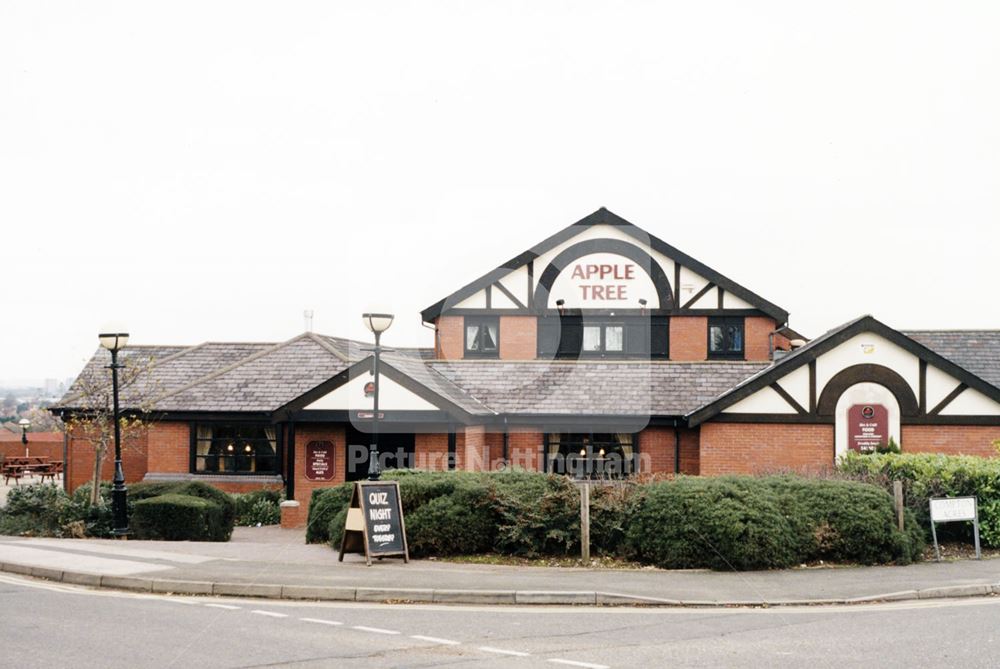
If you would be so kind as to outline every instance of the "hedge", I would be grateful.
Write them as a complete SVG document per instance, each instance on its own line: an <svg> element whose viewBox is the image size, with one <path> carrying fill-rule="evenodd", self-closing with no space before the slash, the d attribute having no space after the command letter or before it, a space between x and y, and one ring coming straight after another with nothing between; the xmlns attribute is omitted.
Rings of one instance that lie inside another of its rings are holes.
<svg viewBox="0 0 1000 669"><path fill-rule="evenodd" d="M894 480L903 481L904 503L929 535L929 498L934 497L975 495L978 499L981 541L987 547L1000 547L1000 460L968 456L952 456L932 454L864 454L848 453L838 462L838 468L843 476L877 485L890 492ZM972 541L971 523L948 523L938 527L939 538Z"/></svg>
<svg viewBox="0 0 1000 669"><path fill-rule="evenodd" d="M674 481L647 485L638 490L624 541L624 553L633 560L666 568L759 569L787 567L817 560L871 564L890 562L905 564L918 558L923 547L922 532L910 515L905 533L898 530L891 497L878 487L852 482L782 476L774 477L724 477L714 478L682 477Z"/></svg>
<svg viewBox="0 0 1000 669"><path fill-rule="evenodd" d="M233 496L215 487L199 481L183 481L179 482L143 482L135 484L129 486L128 491L129 500L132 505L130 516L135 517L135 507L140 501L165 495L176 495L196 497L214 503L220 507L220 518L218 524L213 526L211 530L211 541L228 541L231 536L235 524L236 512L236 504ZM136 538L147 538L141 536L136 532ZM190 540L206 540L192 538Z"/></svg>
<svg viewBox="0 0 1000 669"><path fill-rule="evenodd" d="M923 547L923 535L912 514L908 514L905 533L898 530L891 496L876 486L850 481L809 479L792 476L711 478L683 477L667 482L592 487L591 499L591 537L593 554L615 555L666 568L762 569L783 567L819 560L871 564L891 562L906 563L918 558ZM567 477L523 472L422 472L411 470L387 472L385 478L399 480L410 551L415 557L483 553L530 556L579 554L579 490ZM353 483L313 491L306 540L339 546Z"/></svg>
<svg viewBox="0 0 1000 669"><path fill-rule="evenodd" d="M280 523L280 504L283 499L283 491L262 489L247 493L231 495L235 503L235 525L240 526L274 525Z"/></svg>
<svg viewBox="0 0 1000 669"><path fill-rule="evenodd" d="M131 522L131 528L135 538L157 540L226 541L233 528L225 524L223 506L213 501L192 495L168 493L162 495L140 499L135 502Z"/></svg>

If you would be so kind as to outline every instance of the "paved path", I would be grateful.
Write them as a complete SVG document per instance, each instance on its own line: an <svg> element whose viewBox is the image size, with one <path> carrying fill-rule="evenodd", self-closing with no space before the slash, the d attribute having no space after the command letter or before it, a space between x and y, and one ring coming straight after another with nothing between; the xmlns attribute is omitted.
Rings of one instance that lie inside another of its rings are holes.
<svg viewBox="0 0 1000 669"><path fill-rule="evenodd" d="M968 560L946 563L927 562L905 567L822 568L733 573L693 570L671 571L652 569L622 570L479 565L417 559L407 564L391 558L367 567L360 556L347 556L342 564L327 545L304 545L302 533L274 528L238 528L231 543L213 543L0 538L0 561L7 572L32 573L64 581L63 574L104 577L103 581L79 578L74 582L152 590L168 587L150 582L182 581L198 584L177 592L262 595L291 596L344 599L518 603L623 603L748 604L754 605L814 601L841 601L862 598L894 599L1000 593L1000 560ZM327 588L327 593L310 593L309 588ZM124 576L141 580L134 582L115 580ZM466 591L483 595L477 598L463 595ZM545 594L562 593L560 600Z"/></svg>

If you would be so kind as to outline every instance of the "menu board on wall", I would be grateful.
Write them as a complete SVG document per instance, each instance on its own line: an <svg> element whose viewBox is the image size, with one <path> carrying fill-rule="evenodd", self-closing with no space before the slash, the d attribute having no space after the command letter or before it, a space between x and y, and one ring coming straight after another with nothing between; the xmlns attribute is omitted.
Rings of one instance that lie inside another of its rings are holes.
<svg viewBox="0 0 1000 669"><path fill-rule="evenodd" d="M305 478L311 481L331 481L334 477L334 467L335 455L333 443L328 441L311 441L306 445Z"/></svg>
<svg viewBox="0 0 1000 669"><path fill-rule="evenodd" d="M889 421L887 408L879 404L858 404L850 407L847 414L848 444L849 449L863 453L870 453L875 451L877 446L887 444L890 436L888 430Z"/></svg>

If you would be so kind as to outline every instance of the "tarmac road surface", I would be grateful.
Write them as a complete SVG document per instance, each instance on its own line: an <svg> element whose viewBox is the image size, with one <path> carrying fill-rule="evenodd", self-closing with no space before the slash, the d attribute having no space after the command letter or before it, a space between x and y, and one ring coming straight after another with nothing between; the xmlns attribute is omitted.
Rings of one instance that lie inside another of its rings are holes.
<svg viewBox="0 0 1000 669"><path fill-rule="evenodd" d="M857 606L750 609L670 609L494 606L490 607L343 604L205 597L177 597L87 589L0 573L0 637L5 666L28 667L315 667L587 667L846 667L996 666L1000 605L999 597L905 602Z"/></svg>

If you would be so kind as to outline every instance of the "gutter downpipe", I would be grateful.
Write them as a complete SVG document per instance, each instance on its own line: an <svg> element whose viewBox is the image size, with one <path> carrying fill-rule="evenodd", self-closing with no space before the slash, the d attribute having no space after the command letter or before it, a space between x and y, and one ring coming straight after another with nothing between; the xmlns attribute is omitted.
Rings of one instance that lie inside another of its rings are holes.
<svg viewBox="0 0 1000 669"><path fill-rule="evenodd" d="M673 422L675 442L675 474L680 474L680 464L681 460L680 453L680 434L679 430L678 419L674 418Z"/></svg>

